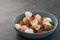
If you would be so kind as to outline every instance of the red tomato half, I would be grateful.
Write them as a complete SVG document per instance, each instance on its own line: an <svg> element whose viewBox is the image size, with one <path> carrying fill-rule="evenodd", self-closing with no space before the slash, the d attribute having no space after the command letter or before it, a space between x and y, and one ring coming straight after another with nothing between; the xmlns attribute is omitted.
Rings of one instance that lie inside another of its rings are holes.
<svg viewBox="0 0 60 40"><path fill-rule="evenodd" d="M35 28L33 26L31 29L35 30Z"/></svg>
<svg viewBox="0 0 60 40"><path fill-rule="evenodd" d="M50 30L51 28L51 26L47 26L43 29L46 31Z"/></svg>
<svg viewBox="0 0 60 40"><path fill-rule="evenodd" d="M43 25L42 21L38 21L38 26L39 24L41 28Z"/></svg>
<svg viewBox="0 0 60 40"><path fill-rule="evenodd" d="M30 17L31 20L34 20L35 18L35 16Z"/></svg>
<svg viewBox="0 0 60 40"><path fill-rule="evenodd" d="M38 30L37 33L41 33L42 31L43 30Z"/></svg>
<svg viewBox="0 0 60 40"><path fill-rule="evenodd" d="M18 24L23 25L24 25L24 23L21 19L19 22L18 20Z"/></svg>
<svg viewBox="0 0 60 40"><path fill-rule="evenodd" d="M30 24L29 20L28 22L27 20L25 23L24 21L24 25L29 26Z"/></svg>
<svg viewBox="0 0 60 40"><path fill-rule="evenodd" d="M30 28L35 32L33 33L36 33L36 29L34 27Z"/></svg>
<svg viewBox="0 0 60 40"><path fill-rule="evenodd" d="M43 16L41 16L41 21L43 21L45 17Z"/></svg>

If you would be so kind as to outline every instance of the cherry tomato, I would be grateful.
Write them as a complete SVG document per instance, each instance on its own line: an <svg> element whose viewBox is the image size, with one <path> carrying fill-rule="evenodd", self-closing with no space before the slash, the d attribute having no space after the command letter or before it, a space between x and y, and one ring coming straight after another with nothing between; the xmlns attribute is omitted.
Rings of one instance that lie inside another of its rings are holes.
<svg viewBox="0 0 60 40"><path fill-rule="evenodd" d="M35 18L35 16L30 17L31 20L34 20Z"/></svg>
<svg viewBox="0 0 60 40"><path fill-rule="evenodd" d="M43 21L45 17L43 16L41 16L41 21Z"/></svg>
<svg viewBox="0 0 60 40"><path fill-rule="evenodd" d="M38 26L39 24L41 28L43 25L42 21L38 21Z"/></svg>
<svg viewBox="0 0 60 40"><path fill-rule="evenodd" d="M24 25L24 23L21 19L18 23L21 25Z"/></svg>
<svg viewBox="0 0 60 40"><path fill-rule="evenodd" d="M30 24L29 20L28 22L27 20L25 23L24 21L24 25L29 26Z"/></svg>
<svg viewBox="0 0 60 40"><path fill-rule="evenodd" d="M43 30L38 30L37 33L41 33L42 31Z"/></svg>
<svg viewBox="0 0 60 40"><path fill-rule="evenodd" d="M35 30L35 28L33 26L31 29Z"/></svg>
<svg viewBox="0 0 60 40"><path fill-rule="evenodd" d="M43 29L46 31L50 30L51 28L51 26L47 26Z"/></svg>
<svg viewBox="0 0 60 40"><path fill-rule="evenodd" d="M30 28L35 32L33 33L36 33L36 29L34 27Z"/></svg>

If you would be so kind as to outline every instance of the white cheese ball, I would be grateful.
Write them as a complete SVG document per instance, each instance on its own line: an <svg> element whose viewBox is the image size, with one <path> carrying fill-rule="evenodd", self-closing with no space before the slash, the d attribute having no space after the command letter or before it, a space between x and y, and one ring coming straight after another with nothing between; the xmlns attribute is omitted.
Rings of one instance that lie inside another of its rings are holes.
<svg viewBox="0 0 60 40"><path fill-rule="evenodd" d="M31 21L31 24L36 23L37 25L38 21L34 19L35 20Z"/></svg>
<svg viewBox="0 0 60 40"><path fill-rule="evenodd" d="M46 26L53 26L48 22L47 22L42 23Z"/></svg>
<svg viewBox="0 0 60 40"><path fill-rule="evenodd" d="M26 29L25 32L28 33L34 33L32 29Z"/></svg>
<svg viewBox="0 0 60 40"><path fill-rule="evenodd" d="M33 23L32 22L32 27L34 27L38 25L39 24Z"/></svg>
<svg viewBox="0 0 60 40"><path fill-rule="evenodd" d="M28 20L27 19L25 16L23 19L24 22Z"/></svg>
<svg viewBox="0 0 60 40"><path fill-rule="evenodd" d="M45 18L44 18L43 22L51 22L52 20L53 19L47 17Z"/></svg>
<svg viewBox="0 0 60 40"><path fill-rule="evenodd" d="M38 13L35 17L35 19L40 21L41 19L41 17Z"/></svg>
<svg viewBox="0 0 60 40"><path fill-rule="evenodd" d="M31 17L32 15L33 14L29 11L26 11L25 14L26 17Z"/></svg>
<svg viewBox="0 0 60 40"><path fill-rule="evenodd" d="M38 21L36 20L34 20L29 23L33 26L36 26L38 23Z"/></svg>
<svg viewBox="0 0 60 40"><path fill-rule="evenodd" d="M38 25L33 27L37 30L41 29L40 28L40 25Z"/></svg>
<svg viewBox="0 0 60 40"><path fill-rule="evenodd" d="M21 25L19 24L15 24L15 28L17 29L21 29Z"/></svg>
<svg viewBox="0 0 60 40"><path fill-rule="evenodd" d="M21 27L21 30L25 30L29 28L28 27L24 25Z"/></svg>
<svg viewBox="0 0 60 40"><path fill-rule="evenodd" d="M24 17L23 20L23 22L27 22L25 21L30 20L30 18L26 17Z"/></svg>

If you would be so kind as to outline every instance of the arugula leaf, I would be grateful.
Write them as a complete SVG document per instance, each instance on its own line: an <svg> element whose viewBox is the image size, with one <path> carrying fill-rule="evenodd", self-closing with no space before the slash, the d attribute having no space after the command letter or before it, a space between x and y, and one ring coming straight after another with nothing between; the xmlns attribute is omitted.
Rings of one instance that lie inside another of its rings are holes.
<svg viewBox="0 0 60 40"><path fill-rule="evenodd" d="M49 23L53 26L50 27L54 28L55 25L53 20L52 22Z"/></svg>

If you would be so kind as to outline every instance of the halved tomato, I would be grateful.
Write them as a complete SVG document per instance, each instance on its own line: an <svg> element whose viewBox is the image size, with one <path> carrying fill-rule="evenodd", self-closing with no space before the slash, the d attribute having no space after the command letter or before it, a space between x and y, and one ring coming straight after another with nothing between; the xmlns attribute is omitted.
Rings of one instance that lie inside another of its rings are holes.
<svg viewBox="0 0 60 40"><path fill-rule="evenodd" d="M51 29L51 26L48 26L44 27L44 30L47 31Z"/></svg>
<svg viewBox="0 0 60 40"><path fill-rule="evenodd" d="M35 16L30 17L31 20L34 20L35 18Z"/></svg>
<svg viewBox="0 0 60 40"><path fill-rule="evenodd" d="M35 32L33 33L36 33L36 29L34 27L30 28Z"/></svg>
<svg viewBox="0 0 60 40"><path fill-rule="evenodd" d="M18 24L23 25L24 25L24 23L21 19L19 22L18 20Z"/></svg>
<svg viewBox="0 0 60 40"><path fill-rule="evenodd" d="M38 25L40 25L40 27L43 27L43 22L42 21L38 21Z"/></svg>
<svg viewBox="0 0 60 40"><path fill-rule="evenodd" d="M29 28L30 23L31 22L27 21L23 23L25 24L24 25L28 26Z"/></svg>
<svg viewBox="0 0 60 40"><path fill-rule="evenodd" d="M32 26L31 29L35 30L34 26L33 28Z"/></svg>
<svg viewBox="0 0 60 40"><path fill-rule="evenodd" d="M43 21L45 17L43 16L41 16L41 21Z"/></svg>
<svg viewBox="0 0 60 40"><path fill-rule="evenodd" d="M41 33L43 31L41 29L37 31L37 33Z"/></svg>

